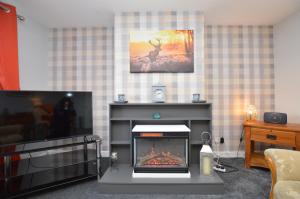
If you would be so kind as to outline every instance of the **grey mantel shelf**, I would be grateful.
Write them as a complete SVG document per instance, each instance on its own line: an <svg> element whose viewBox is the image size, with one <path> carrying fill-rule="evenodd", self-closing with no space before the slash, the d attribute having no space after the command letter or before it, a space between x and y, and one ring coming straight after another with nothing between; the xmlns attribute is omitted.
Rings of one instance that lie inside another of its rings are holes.
<svg viewBox="0 0 300 199"><path fill-rule="evenodd" d="M190 148L189 146L190 154L190 163L199 163L199 152L202 146L201 132L206 131L211 132L212 114L212 103L124 103L111 103L109 106L109 114L110 152L118 152L118 162L124 164L132 164L131 144L132 142L131 132L133 127L138 124L184 124L191 129L190 136ZM161 115L161 119L153 119L152 117L154 113L158 113Z"/></svg>
<svg viewBox="0 0 300 199"><path fill-rule="evenodd" d="M122 121L129 120L136 120L157 121L161 120L165 121L176 120L182 121L187 120L211 120L211 117L196 117L192 118L182 117L174 117L174 118L172 117L156 119L150 118L141 118L135 117L137 118L131 118L115 117L110 119L113 121L115 121L122 120L120 121L124 120Z"/></svg>
<svg viewBox="0 0 300 199"><path fill-rule="evenodd" d="M190 106L207 105L211 105L211 103L111 103L108 105L114 105L131 106L140 106L147 105L164 106L173 105L177 106L186 105Z"/></svg>

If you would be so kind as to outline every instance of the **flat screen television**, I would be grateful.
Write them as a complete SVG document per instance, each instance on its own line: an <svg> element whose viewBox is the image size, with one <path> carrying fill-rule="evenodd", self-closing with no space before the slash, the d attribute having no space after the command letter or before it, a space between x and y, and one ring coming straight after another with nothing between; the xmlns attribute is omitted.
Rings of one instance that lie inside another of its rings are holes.
<svg viewBox="0 0 300 199"><path fill-rule="evenodd" d="M0 146L16 144L22 144L32 142L43 141L66 138L71 137L88 135L93 134L92 103L92 92L55 91L6 91L0 90Z"/></svg>

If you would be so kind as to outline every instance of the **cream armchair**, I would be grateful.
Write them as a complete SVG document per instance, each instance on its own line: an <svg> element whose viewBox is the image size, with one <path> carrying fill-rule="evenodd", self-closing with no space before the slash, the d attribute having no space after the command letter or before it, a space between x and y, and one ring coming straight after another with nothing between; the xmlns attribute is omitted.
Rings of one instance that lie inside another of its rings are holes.
<svg viewBox="0 0 300 199"><path fill-rule="evenodd" d="M300 152L296 151L281 149L267 149L264 153L268 165L271 171L272 175L272 185L270 195L270 199L300 199Z"/></svg>

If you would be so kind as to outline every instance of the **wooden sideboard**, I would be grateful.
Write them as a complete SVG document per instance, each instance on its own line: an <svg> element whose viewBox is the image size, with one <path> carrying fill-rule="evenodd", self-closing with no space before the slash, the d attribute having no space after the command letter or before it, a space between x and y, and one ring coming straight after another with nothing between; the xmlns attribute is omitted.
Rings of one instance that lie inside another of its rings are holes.
<svg viewBox="0 0 300 199"><path fill-rule="evenodd" d="M244 133L245 147L245 167L248 168L252 166L259 167L268 168L263 153L255 152L254 149L254 143L259 142L271 144L275 146L277 145L291 147L296 150L300 152L300 124L284 124L286 125L279 124L275 124L265 123L261 121L245 121L244 124L244 129L245 135Z"/></svg>

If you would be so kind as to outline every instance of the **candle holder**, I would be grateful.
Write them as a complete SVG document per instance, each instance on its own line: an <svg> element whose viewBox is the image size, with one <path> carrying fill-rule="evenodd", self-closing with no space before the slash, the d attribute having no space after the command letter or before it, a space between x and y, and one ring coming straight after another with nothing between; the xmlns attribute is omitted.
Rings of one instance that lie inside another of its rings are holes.
<svg viewBox="0 0 300 199"><path fill-rule="evenodd" d="M111 167L115 166L114 165L118 160L118 153L116 152L112 152L111 155Z"/></svg>
<svg viewBox="0 0 300 199"><path fill-rule="evenodd" d="M126 103L126 99L125 94L118 94L118 102L122 103Z"/></svg>
<svg viewBox="0 0 300 199"><path fill-rule="evenodd" d="M200 153L200 174L202 175L211 176L213 172L213 153L211 147L208 145L203 145L201 150Z"/></svg>
<svg viewBox="0 0 300 199"><path fill-rule="evenodd" d="M200 94L196 93L192 95L192 99L193 97L192 101L193 103L197 103L200 102Z"/></svg>

